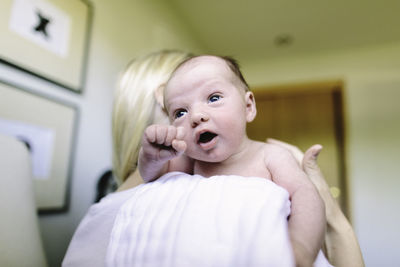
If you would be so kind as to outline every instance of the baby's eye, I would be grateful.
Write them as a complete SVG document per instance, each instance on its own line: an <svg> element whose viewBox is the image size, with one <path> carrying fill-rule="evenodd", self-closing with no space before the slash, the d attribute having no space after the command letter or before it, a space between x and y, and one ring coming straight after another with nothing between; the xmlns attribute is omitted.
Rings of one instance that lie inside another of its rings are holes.
<svg viewBox="0 0 400 267"><path fill-rule="evenodd" d="M180 110L175 111L174 116L175 119L179 118L183 116L187 113L187 111L183 109L178 109Z"/></svg>
<svg viewBox="0 0 400 267"><path fill-rule="evenodd" d="M221 99L221 96L219 95L213 95L209 97L209 102L215 102Z"/></svg>

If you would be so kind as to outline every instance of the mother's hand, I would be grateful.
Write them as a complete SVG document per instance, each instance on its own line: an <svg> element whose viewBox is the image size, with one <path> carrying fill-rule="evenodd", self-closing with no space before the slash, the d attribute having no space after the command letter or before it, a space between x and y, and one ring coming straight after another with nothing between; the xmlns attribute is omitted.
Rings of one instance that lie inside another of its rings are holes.
<svg viewBox="0 0 400 267"><path fill-rule="evenodd" d="M266 142L283 147L290 151L292 155L296 158L299 164L316 187L321 196L324 201L325 205L327 221L327 225L324 244L324 251L330 263L337 267L344 266L364 266L364 264L360 248L356 237L351 225L344 215L335 199L330 192L329 187L317 163L317 158L323 146L317 144L312 146L304 153L297 147L287 143L274 139L269 138Z"/></svg>

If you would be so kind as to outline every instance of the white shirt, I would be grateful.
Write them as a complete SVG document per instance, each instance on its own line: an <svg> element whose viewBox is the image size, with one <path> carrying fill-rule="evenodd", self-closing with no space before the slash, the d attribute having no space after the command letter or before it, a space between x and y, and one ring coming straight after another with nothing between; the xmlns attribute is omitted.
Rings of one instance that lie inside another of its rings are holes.
<svg viewBox="0 0 400 267"><path fill-rule="evenodd" d="M128 200L135 188L110 194L105 197L98 203L92 205L85 216L82 220L74 234L67 251L62 264L63 267L71 266L78 267L89 267L93 266L100 267L105 266L105 259L110 235L118 212L123 203Z"/></svg>

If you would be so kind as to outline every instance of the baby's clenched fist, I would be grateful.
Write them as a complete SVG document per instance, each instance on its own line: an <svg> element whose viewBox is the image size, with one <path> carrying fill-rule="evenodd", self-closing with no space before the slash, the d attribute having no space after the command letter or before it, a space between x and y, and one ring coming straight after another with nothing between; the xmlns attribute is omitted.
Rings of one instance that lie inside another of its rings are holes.
<svg viewBox="0 0 400 267"><path fill-rule="evenodd" d="M185 133L183 127L178 127L167 125L151 125L146 128L142 141L143 156L149 159L159 161L167 161L182 154L186 149L187 146L185 141L183 140Z"/></svg>

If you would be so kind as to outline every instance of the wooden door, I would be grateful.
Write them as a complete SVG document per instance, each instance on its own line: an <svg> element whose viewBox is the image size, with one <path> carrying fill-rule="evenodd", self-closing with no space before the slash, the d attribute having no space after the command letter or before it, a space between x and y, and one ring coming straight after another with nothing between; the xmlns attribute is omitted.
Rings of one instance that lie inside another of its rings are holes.
<svg viewBox="0 0 400 267"><path fill-rule="evenodd" d="M324 147L318 158L318 162L331 188L331 191L339 202L345 214L348 215L346 181L345 177L344 130L342 96L342 84L339 82L327 82L325 83L320 83L297 85L273 88L261 88L253 90L255 96L257 109L257 116L255 120L247 126L247 130L249 137L256 140L265 141L267 137L271 137L280 140L293 144L297 146L304 151L313 144L319 143Z"/></svg>

